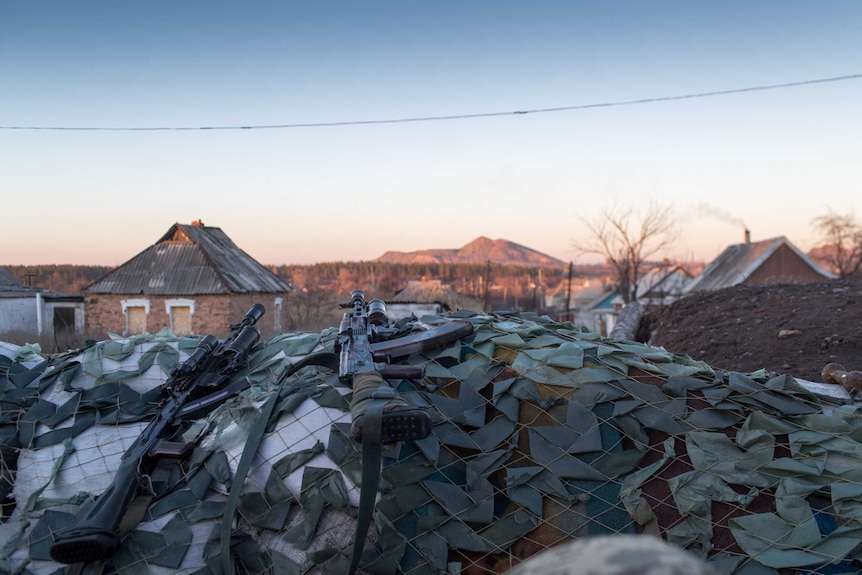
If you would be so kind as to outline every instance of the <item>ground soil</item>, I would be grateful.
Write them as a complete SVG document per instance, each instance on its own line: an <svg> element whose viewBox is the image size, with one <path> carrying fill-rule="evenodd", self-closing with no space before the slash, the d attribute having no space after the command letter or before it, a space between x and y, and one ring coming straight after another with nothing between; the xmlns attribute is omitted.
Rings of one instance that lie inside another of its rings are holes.
<svg viewBox="0 0 862 575"><path fill-rule="evenodd" d="M747 372L763 369L773 373L784 373L811 381L822 382L821 370L827 363L837 362L849 370L862 370L862 277L807 284L790 284L739 286L685 297L671 305L647 310L641 325L640 337L675 353L682 353L720 369Z"/></svg>

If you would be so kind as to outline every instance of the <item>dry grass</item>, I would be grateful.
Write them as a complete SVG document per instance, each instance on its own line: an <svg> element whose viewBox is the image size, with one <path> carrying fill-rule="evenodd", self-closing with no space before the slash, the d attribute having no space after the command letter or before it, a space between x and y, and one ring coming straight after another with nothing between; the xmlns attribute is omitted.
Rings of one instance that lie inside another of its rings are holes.
<svg viewBox="0 0 862 575"><path fill-rule="evenodd" d="M42 354L49 355L83 347L87 340L96 340L103 339L104 335L96 336L63 332L56 334L37 334L36 332L21 330L13 330L0 333L0 340L9 343L21 346L31 344L38 344L41 348Z"/></svg>

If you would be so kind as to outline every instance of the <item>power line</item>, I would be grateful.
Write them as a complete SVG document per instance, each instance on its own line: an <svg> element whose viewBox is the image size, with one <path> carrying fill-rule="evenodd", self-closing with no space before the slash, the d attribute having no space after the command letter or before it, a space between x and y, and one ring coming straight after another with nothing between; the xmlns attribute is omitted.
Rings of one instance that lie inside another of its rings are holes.
<svg viewBox="0 0 862 575"><path fill-rule="evenodd" d="M782 89L818 84L858 79L862 78L862 74L851 74L843 76L767 85L670 96L587 104L510 111L387 119L304 123L234 126L120 127L75 127L53 126L0 126L4 130L87 131L177 131L224 130L281 129L311 128L387 124L456 120L559 112L635 105L711 97L751 92Z"/></svg>

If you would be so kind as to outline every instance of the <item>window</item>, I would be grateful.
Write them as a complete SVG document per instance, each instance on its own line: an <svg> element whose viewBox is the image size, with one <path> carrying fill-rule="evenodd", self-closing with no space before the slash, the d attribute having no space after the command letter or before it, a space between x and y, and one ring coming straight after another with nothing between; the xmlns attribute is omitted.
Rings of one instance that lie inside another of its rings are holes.
<svg viewBox="0 0 862 575"><path fill-rule="evenodd" d="M147 332L147 317L150 311L150 303L148 299L141 298L121 300L122 309L126 319L126 328L125 335L142 334Z"/></svg>
<svg viewBox="0 0 862 575"><path fill-rule="evenodd" d="M178 336L188 335L192 333L191 326L191 308L187 306L175 306L171 308L171 328L174 334Z"/></svg>
<svg viewBox="0 0 862 575"><path fill-rule="evenodd" d="M188 335L193 333L192 326L192 317L194 313L195 305L195 301L190 299L176 298L176 299L166 299L166 311L170 319L170 327L174 334L178 336Z"/></svg>
<svg viewBox="0 0 862 575"><path fill-rule="evenodd" d="M146 317L147 318L146 308L142 306L131 306L127 308L127 335L139 334L146 333L147 329Z"/></svg>

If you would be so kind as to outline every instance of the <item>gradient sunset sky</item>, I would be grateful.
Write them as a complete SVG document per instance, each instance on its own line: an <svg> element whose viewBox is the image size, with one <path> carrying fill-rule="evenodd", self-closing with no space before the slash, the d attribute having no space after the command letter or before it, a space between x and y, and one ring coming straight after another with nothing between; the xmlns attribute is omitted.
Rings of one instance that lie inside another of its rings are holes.
<svg viewBox="0 0 862 575"><path fill-rule="evenodd" d="M857 0L587 1L223 1L0 0L0 187L3 217L0 233L0 264L120 264L154 243L175 222L217 225L257 261L270 264L374 259L386 251L460 247L479 236L509 239L566 261L586 261L571 245L585 233L584 223L612 205L642 208L650 199L675 206L680 237L669 258L710 260L729 244L742 242L744 224L755 240L784 235L805 251L817 243L811 219L830 210L862 216L862 77L698 98L664 98L860 75L862 71L862 3ZM479 117L387 123L361 122L472 115ZM640 100L657 101L592 107Z"/></svg>

